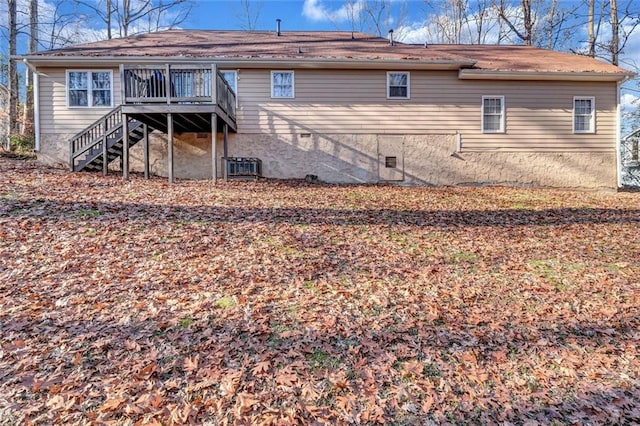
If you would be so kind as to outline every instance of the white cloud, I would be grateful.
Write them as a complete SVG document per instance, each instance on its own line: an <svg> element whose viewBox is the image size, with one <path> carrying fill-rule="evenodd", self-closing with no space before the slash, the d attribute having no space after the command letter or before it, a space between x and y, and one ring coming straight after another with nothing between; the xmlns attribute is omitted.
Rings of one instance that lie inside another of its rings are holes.
<svg viewBox="0 0 640 426"><path fill-rule="evenodd" d="M302 15L313 22L331 22L336 23L348 21L361 12L363 5L363 0L358 0L347 2L337 9L329 9L323 0L305 0L303 6Z"/></svg>
<svg viewBox="0 0 640 426"><path fill-rule="evenodd" d="M637 108L640 101L640 96L635 95L630 93L625 93L621 95L621 106L623 110L631 110Z"/></svg>

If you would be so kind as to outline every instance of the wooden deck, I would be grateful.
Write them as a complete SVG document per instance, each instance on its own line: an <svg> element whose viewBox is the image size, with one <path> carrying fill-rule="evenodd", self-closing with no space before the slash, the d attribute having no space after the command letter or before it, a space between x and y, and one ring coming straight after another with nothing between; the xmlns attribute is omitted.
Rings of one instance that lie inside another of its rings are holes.
<svg viewBox="0 0 640 426"><path fill-rule="evenodd" d="M147 124L160 131L167 132L168 128L167 121L168 114L172 115L175 132L210 132L212 128L212 113L219 119L218 131L222 131L222 127L225 123L233 133L237 130L236 119L236 95L219 72L215 64L209 65L168 64L164 65L121 65L123 113L130 117Z"/></svg>
<svg viewBox="0 0 640 426"><path fill-rule="evenodd" d="M217 159L218 153L216 140L219 131L223 134L223 154L226 158L229 131L237 132L236 115L236 95L215 65L189 64L167 64L163 65L121 65L122 91L122 112L125 123L129 119L136 120L167 134L168 168L169 183L174 181L173 152L174 134L188 132L210 133L212 148L212 179L216 182L218 172ZM123 176L127 179L129 171L129 153L127 148L123 150ZM145 175L148 175L149 164L148 141L144 146ZM129 147L129 143L126 135L123 147ZM227 180L227 167L223 168L223 176Z"/></svg>

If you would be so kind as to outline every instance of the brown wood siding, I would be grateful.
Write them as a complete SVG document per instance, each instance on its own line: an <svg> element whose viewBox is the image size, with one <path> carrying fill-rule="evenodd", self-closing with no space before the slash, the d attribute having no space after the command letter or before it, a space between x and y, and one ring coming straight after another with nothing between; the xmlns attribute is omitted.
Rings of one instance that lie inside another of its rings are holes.
<svg viewBox="0 0 640 426"><path fill-rule="evenodd" d="M269 70L241 70L239 77L239 97L238 126L241 133L302 133L397 134L462 133L463 149L472 150L556 151L561 150L610 151L615 149L616 131L616 83L525 81L519 82L458 80L457 72L411 71L411 100L390 100L386 98L386 71L295 70L295 99L270 99ZM505 96L506 110L506 132L502 134L483 134L481 130L481 100L483 95ZM594 96L596 105L596 134L573 134L573 96Z"/></svg>
<svg viewBox="0 0 640 426"><path fill-rule="evenodd" d="M40 99L40 129L41 135L61 134L65 135L77 133L107 113L114 107L120 104L121 94L119 68L94 68L104 70L109 69L113 71L113 107L103 108L67 108L66 69L62 68L40 68L41 75L39 79ZM90 70L90 68L74 68L69 69Z"/></svg>

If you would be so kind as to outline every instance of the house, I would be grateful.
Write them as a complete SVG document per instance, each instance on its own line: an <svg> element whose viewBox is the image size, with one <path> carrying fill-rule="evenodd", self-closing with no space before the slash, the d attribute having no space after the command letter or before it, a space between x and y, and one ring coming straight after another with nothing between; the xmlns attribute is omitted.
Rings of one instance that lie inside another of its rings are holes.
<svg viewBox="0 0 640 426"><path fill-rule="evenodd" d="M524 46L466 45L409 45L357 32L276 32L172 30L74 46L27 55L22 59L36 71L36 141L39 159L50 164L69 164L74 170L122 168L125 178L131 170L182 178L218 178L241 170L276 178L303 178L309 174L329 182L400 182L426 185L499 184L594 188L618 186L619 87L633 73L587 57Z"/></svg>

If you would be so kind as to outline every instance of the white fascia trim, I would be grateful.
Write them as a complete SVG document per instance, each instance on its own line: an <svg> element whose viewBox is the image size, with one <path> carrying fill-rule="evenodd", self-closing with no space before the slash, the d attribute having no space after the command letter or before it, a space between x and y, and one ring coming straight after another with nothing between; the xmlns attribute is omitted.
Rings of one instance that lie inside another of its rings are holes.
<svg viewBox="0 0 640 426"><path fill-rule="evenodd" d="M98 57L76 56L25 56L26 59L36 66L64 67L77 66L109 66L116 67L121 64L191 64L204 63L208 64L215 63L221 68L269 68L273 69L302 68L378 69L382 68L395 69L411 69L458 70L462 67L474 66L475 61L434 60L430 61L415 59L394 59L390 60L378 59L303 58L226 58L212 57L208 58L174 57L128 56L110 56Z"/></svg>
<svg viewBox="0 0 640 426"><path fill-rule="evenodd" d="M526 80L533 81L537 80L586 81L622 81L628 78L633 73L608 73L586 72L558 72L500 71L488 70L466 69L460 69L458 75L459 79L466 80Z"/></svg>

